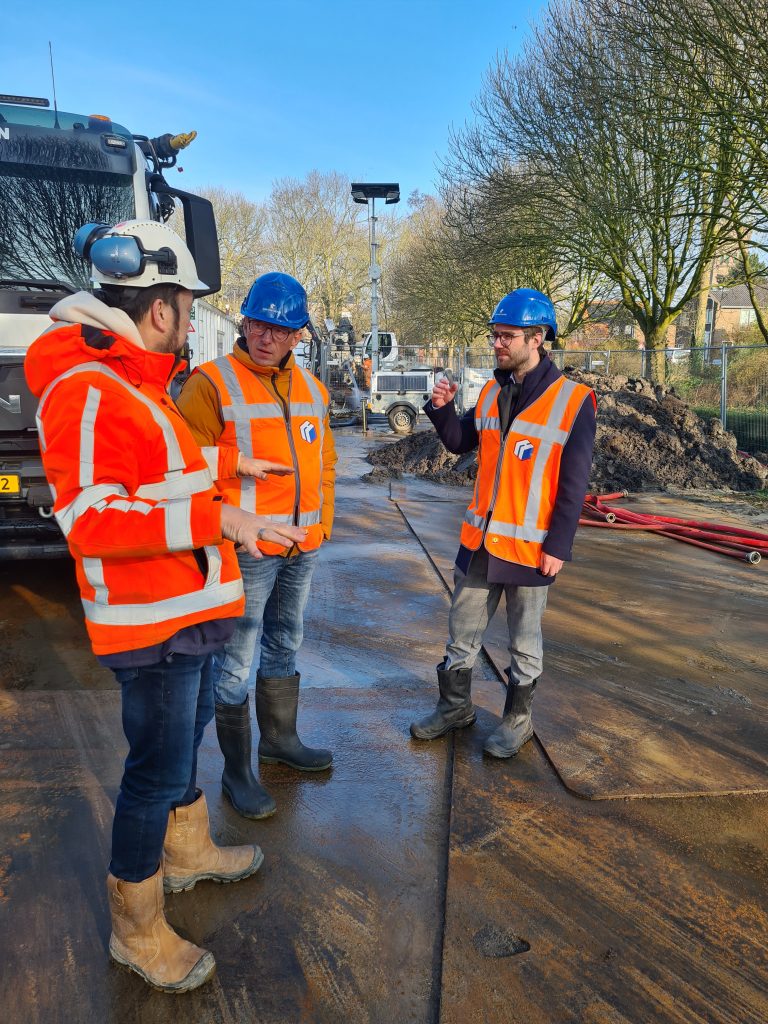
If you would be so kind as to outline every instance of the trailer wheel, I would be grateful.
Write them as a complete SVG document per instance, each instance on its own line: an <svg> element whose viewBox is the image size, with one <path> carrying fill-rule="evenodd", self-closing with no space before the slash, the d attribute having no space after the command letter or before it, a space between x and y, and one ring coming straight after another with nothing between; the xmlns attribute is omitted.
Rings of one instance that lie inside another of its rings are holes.
<svg viewBox="0 0 768 1024"><path fill-rule="evenodd" d="M390 427L395 433L404 435L412 432L416 421L417 414L411 407L403 405L398 405L389 410L387 416Z"/></svg>

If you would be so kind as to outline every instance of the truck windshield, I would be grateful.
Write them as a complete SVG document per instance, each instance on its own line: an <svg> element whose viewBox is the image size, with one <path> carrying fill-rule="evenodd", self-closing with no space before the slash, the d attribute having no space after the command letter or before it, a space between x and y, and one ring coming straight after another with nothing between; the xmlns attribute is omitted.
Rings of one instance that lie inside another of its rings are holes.
<svg viewBox="0 0 768 1024"><path fill-rule="evenodd" d="M34 279L56 280L80 288L88 287L89 267L72 249L72 238L79 227L90 222L116 223L136 216L131 175L93 169L26 165L0 161L0 278L8 280Z"/></svg>

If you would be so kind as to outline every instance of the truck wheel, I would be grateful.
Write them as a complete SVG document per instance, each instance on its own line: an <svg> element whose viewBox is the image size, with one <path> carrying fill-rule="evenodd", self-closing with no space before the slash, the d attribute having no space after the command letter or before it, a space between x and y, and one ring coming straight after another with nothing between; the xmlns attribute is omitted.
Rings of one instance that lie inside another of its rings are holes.
<svg viewBox="0 0 768 1024"><path fill-rule="evenodd" d="M406 406L401 405L391 408L387 415L389 424L391 428L395 433L404 435L412 432L416 421L417 416L414 410Z"/></svg>

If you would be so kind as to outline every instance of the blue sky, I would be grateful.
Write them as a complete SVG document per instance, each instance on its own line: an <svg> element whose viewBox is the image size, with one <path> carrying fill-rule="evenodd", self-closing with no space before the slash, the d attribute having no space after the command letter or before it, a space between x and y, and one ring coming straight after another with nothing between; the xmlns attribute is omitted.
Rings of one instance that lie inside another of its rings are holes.
<svg viewBox="0 0 768 1024"><path fill-rule="evenodd" d="M378 0L285 0L274 2L114 3L34 1L5 12L0 40L0 92L52 97L47 40L53 41L58 108L78 113L105 113L137 133L152 135L196 129L200 136L182 158L184 185L191 190L209 184L240 190L253 199L264 199L277 177L303 177L310 169L336 170L354 180L400 181L403 199L413 190L434 191L439 158L446 153L450 126L460 126L470 114L485 72L498 51L517 52L543 4L526 0Z"/></svg>

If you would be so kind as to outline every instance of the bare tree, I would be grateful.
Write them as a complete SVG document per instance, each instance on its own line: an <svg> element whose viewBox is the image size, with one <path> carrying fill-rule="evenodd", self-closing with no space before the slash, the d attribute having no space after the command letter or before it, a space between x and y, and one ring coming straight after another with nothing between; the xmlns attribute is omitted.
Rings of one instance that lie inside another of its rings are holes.
<svg viewBox="0 0 768 1024"><path fill-rule="evenodd" d="M572 238L573 230L563 219L549 237L542 231L541 198L531 189L521 189L518 182L511 189L507 186L516 179L512 173L492 174L490 178L476 177L470 182L460 173L452 177L450 164L446 162L444 194L446 206L446 223L452 231L454 256L461 265L469 263L480 277L487 277L493 268L505 267L504 283L511 287L533 287L550 296L556 306L558 317L558 336L552 347L565 347L566 339L581 326L586 317L600 314L613 289L611 283L597 272L570 243L563 245L563 238Z"/></svg>
<svg viewBox="0 0 768 1024"><path fill-rule="evenodd" d="M426 341L442 341L466 346L486 333L489 313L499 296L499 288L508 290L509 272L506 266L478 265L476 261L461 257L458 251L456 234L446 221L444 205L432 196L419 196L411 199L412 211L406 220L390 260L391 319L400 337L408 343L417 344Z"/></svg>
<svg viewBox="0 0 768 1024"><path fill-rule="evenodd" d="M536 209L536 219L525 224L533 242L558 246L562 254L611 282L642 330L650 350L664 346L668 328L684 307L708 285L703 275L715 253L731 235L734 222L752 212L750 187L752 164L731 143L731 135L696 82L668 72L662 62L647 59L647 49L637 44L651 30L646 19L629 26L630 5L622 4L623 22L612 0L577 0L572 4L552 3L521 58L500 57L490 72L477 105L477 122L454 138L452 168L465 181L481 182L486 200L512 221L518 209Z"/></svg>
<svg viewBox="0 0 768 1024"><path fill-rule="evenodd" d="M215 212L220 251L222 286L218 294L208 297L210 301L224 311L236 315L251 283L265 268L267 240L266 236L267 212L264 206L248 199L242 193L217 187L209 187L200 193L212 202Z"/></svg>
<svg viewBox="0 0 768 1024"><path fill-rule="evenodd" d="M725 126L732 149L738 153L742 186L731 196L732 222L724 244L726 252L737 253L744 270L744 279L756 310L759 330L768 344L768 321L760 308L754 286L759 280L758 261L748 260L749 251L768 252L765 229L768 218L768 44L765 27L768 22L768 0L616 0L610 4L612 13L642 32L646 58L682 80L692 83L706 102L689 109L689 118ZM695 335L696 339L703 333L708 292L701 293ZM705 280L713 278L713 265L703 274Z"/></svg>
<svg viewBox="0 0 768 1024"><path fill-rule="evenodd" d="M286 272L300 280L307 290L312 306L324 317L339 319L342 309L357 305L367 285L369 256L366 225L351 197L348 178L336 172L322 173L312 170L305 180L285 179L276 182L267 205L267 235L265 259L270 268Z"/></svg>

